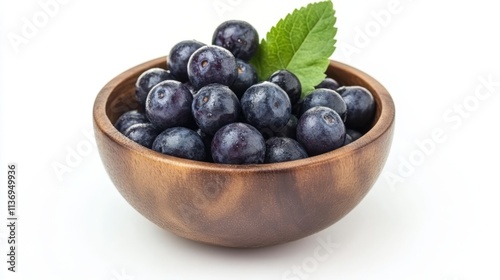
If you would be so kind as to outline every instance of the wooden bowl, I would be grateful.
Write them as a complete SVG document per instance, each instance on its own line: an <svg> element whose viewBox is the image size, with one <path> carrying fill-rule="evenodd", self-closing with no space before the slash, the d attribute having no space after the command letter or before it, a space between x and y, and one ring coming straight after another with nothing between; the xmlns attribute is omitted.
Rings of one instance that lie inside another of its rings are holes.
<svg viewBox="0 0 500 280"><path fill-rule="evenodd" d="M343 217L355 207L368 192L381 172L390 149L394 127L395 109L392 99L386 89L369 75L342 63L331 61L326 74L344 85L360 85L370 90L374 96L377 106L376 116L371 129L357 141L328 153L300 160L281 163L253 165L228 165L200 162L161 154L132 142L115 129L113 125L121 113L138 107L135 98L135 81L142 72L153 67L166 68L166 57L161 57L136 66L112 79L97 95L93 110L94 129L99 152L105 168L115 186L127 201L140 213L157 225L182 237L204 243L230 247L262 247L292 241L308 236L328 227Z"/></svg>

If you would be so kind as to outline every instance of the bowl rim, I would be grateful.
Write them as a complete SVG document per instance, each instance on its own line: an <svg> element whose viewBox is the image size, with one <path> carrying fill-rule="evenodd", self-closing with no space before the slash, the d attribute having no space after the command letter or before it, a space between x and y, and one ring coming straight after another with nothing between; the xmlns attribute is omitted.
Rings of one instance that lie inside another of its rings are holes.
<svg viewBox="0 0 500 280"><path fill-rule="evenodd" d="M305 166L317 165L328 161L337 160L349 155L363 148L383 136L386 132L392 128L395 117L395 106L392 98L386 89L379 82L369 75L358 69L338 61L330 60L327 73L331 67L336 68L341 72L354 72L359 79L363 80L373 88L375 92L371 91L376 102L377 106L377 114L376 119L373 125L363 136L349 144L326 153L302 159L292 161L275 163L248 164L244 165L214 163L191 160L163 154L142 146L129 139L117 130L111 122L106 112L106 108L111 95L120 84L132 75L138 75L148 69L155 67L161 67L166 69L166 55L140 64L129 69L123 72L111 80L99 91L94 102L93 110L94 130L98 129L107 137L125 149L135 153L139 153L143 156L169 165L206 171L211 172L280 172Z"/></svg>

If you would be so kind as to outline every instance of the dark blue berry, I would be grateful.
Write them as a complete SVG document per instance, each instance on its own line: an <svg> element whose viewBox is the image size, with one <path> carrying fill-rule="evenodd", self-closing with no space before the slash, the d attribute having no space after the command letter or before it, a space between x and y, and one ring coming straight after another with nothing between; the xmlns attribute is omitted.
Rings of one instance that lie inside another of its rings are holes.
<svg viewBox="0 0 500 280"><path fill-rule="evenodd" d="M288 94L290 101L292 105L296 104L299 100L301 96L302 90L301 83L296 75L289 71L284 69L285 70L279 70L275 72L269 77L268 81L276 84L284 90Z"/></svg>
<svg viewBox="0 0 500 280"><path fill-rule="evenodd" d="M285 137L295 139L296 137L296 129L298 121L297 117L293 115L292 114L289 120L286 125L280 128L272 130L269 128L265 128L260 130L261 134L263 135L265 139L268 139L274 137Z"/></svg>
<svg viewBox="0 0 500 280"><path fill-rule="evenodd" d="M236 57L245 60L249 60L255 53L259 44L259 38L258 33L254 27L247 22L239 20L230 20L224 22L217 27L213 35L212 44L227 48Z"/></svg>
<svg viewBox="0 0 500 280"><path fill-rule="evenodd" d="M124 134L127 129L131 126L135 124L144 123L149 123L149 121L145 114L137 110L132 110L124 113L118 118L114 125L117 130Z"/></svg>
<svg viewBox="0 0 500 280"><path fill-rule="evenodd" d="M290 118L291 114L291 104L288 96L285 91L275 84L267 81L265 81L254 85L247 89L240 100L243 114L247 122L259 129L267 128L272 130L276 130L286 125Z"/></svg>
<svg viewBox="0 0 500 280"><path fill-rule="evenodd" d="M169 80L160 83L153 88L147 98L145 108L147 116L151 123L161 130L178 126L188 126L193 123L191 112L191 106L193 98L191 93L184 85L177 81Z"/></svg>
<svg viewBox="0 0 500 280"><path fill-rule="evenodd" d="M205 149L206 153L206 157L205 161L209 162L213 162L213 160L211 154L211 144L213 137L213 135L210 135L204 132L200 129L198 129L200 128L196 129L196 133L200 136L204 144Z"/></svg>
<svg viewBox="0 0 500 280"><path fill-rule="evenodd" d="M238 75L231 87L231 90L240 98L247 89L254 84L258 83L258 78L257 73L254 67L248 63L240 59L236 59Z"/></svg>
<svg viewBox="0 0 500 280"><path fill-rule="evenodd" d="M197 91L192 85L189 81L182 84L190 91L193 96L197 93Z"/></svg>
<svg viewBox="0 0 500 280"><path fill-rule="evenodd" d="M184 82L188 80L187 66L190 56L198 49L206 45L202 43L195 40L185 40L178 43L172 47L167 58L167 67L170 71L179 81Z"/></svg>
<svg viewBox="0 0 500 280"><path fill-rule="evenodd" d="M322 106L330 108L334 110L339 114L343 121L345 121L347 112L347 108L343 98L338 93L330 89L320 88L314 90L307 95L304 99L301 106L301 114L310 109L317 106Z"/></svg>
<svg viewBox="0 0 500 280"><path fill-rule="evenodd" d="M174 127L165 130L159 134L153 142L152 149L158 152L169 155L194 160L203 161L206 156L204 144L200 136L195 131L182 127Z"/></svg>
<svg viewBox="0 0 500 280"><path fill-rule="evenodd" d="M295 140L290 138L282 137L274 137L266 140L266 148L265 163L269 163L282 162L296 160L308 157L307 153L301 145Z"/></svg>
<svg viewBox="0 0 500 280"><path fill-rule="evenodd" d="M257 129L250 125L245 123L236 122L227 125L221 128L213 137L211 147L212 157L215 163L234 164L255 164L264 162L265 154L265 141L263 137Z"/></svg>
<svg viewBox="0 0 500 280"><path fill-rule="evenodd" d="M136 100L144 107L147 96L152 88L159 83L166 80L173 80L176 78L166 70L159 68L152 68L143 72L138 78L136 82Z"/></svg>
<svg viewBox="0 0 500 280"><path fill-rule="evenodd" d="M352 139L352 141L354 141L358 139L362 136L364 135L360 132L352 129L346 129L346 134L348 134Z"/></svg>
<svg viewBox="0 0 500 280"><path fill-rule="evenodd" d="M241 110L239 101L236 95L226 86L218 84L210 84L200 89L194 97L192 104L192 112L197 125L203 131L211 135L215 134L221 127L230 123L235 122L239 119Z"/></svg>
<svg viewBox="0 0 500 280"><path fill-rule="evenodd" d="M344 146L349 144L353 142L353 139L350 135L346 133L345 138L343 146L344 144Z"/></svg>
<svg viewBox="0 0 500 280"><path fill-rule="evenodd" d="M346 86L338 88L337 92L341 95L345 102L347 107L347 117L345 122L347 127L362 130L372 123L375 113L376 106L374 99L372 95L366 88L359 86Z"/></svg>
<svg viewBox="0 0 500 280"><path fill-rule="evenodd" d="M292 115L291 116L289 120L285 126L275 131L275 136L280 137L286 137L295 139L296 137L296 130L298 122L298 118L296 116Z"/></svg>
<svg viewBox="0 0 500 280"><path fill-rule="evenodd" d="M302 98L292 106L292 114L298 117L300 117L301 109L303 101L303 98Z"/></svg>
<svg viewBox="0 0 500 280"><path fill-rule="evenodd" d="M147 148L151 148L154 141L157 136L158 136L159 132L153 124L149 123L141 123L130 126L125 132L124 135L133 141Z"/></svg>
<svg viewBox="0 0 500 280"><path fill-rule="evenodd" d="M187 68L188 70L188 76L191 83L195 89L199 89L204 86L214 83L222 84L227 86L231 86L237 77L238 75L236 60L234 56L227 50L218 46L204 46L195 51L189 59Z"/></svg>
<svg viewBox="0 0 500 280"><path fill-rule="evenodd" d="M303 114L300 118L297 127L297 141L302 144L309 155L312 156L328 152L340 147L344 144L346 131L344 124L337 112L330 108L321 106L317 106L310 109Z"/></svg>
<svg viewBox="0 0 500 280"><path fill-rule="evenodd" d="M325 79L316 86L315 87L316 89L321 88L325 88L333 90L337 90L340 86L340 85L337 81L332 78L326 77Z"/></svg>

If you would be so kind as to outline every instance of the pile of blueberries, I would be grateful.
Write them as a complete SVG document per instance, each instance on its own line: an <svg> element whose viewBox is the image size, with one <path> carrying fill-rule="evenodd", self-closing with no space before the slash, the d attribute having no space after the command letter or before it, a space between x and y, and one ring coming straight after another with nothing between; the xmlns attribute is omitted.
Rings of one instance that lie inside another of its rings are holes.
<svg viewBox="0 0 500 280"><path fill-rule="evenodd" d="M305 97L301 98L301 83L293 73L284 69L276 71L265 81L259 81L256 71L248 62L258 49L259 37L254 27L245 21L229 20L216 27L212 40L212 45L206 45L195 40L182 41L173 46L167 58L167 69L153 68L141 73L136 83L136 98L142 109L128 111L121 115L114 126L127 137L143 146L164 154L195 160L228 164L249 164L291 161L317 155L331 151L358 139L373 121L376 106L372 94L365 88L358 86L341 86L333 79L327 78Z"/></svg>

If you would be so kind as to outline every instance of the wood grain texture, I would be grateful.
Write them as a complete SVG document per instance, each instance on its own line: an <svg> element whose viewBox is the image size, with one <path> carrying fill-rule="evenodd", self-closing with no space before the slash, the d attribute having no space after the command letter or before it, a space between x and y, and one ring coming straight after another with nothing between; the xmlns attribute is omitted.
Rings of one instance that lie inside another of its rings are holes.
<svg viewBox="0 0 500 280"><path fill-rule="evenodd" d="M100 155L107 172L115 186L123 196L137 211L157 225L182 237L204 243L230 247L262 247L297 240L326 228L341 219L358 204L371 188L382 170L390 149L394 127L395 109L392 99L385 88L369 75L342 63L331 61L326 74L345 85L358 85L368 88L373 94L377 104L376 118L372 127L364 136L352 143L329 153L291 162L255 165L226 165L200 162L164 155L145 148L129 140L114 128L113 124L121 113L138 107L134 97L134 82L142 72L153 67L166 67L166 58L162 57L137 66L121 74L109 82L99 93L95 101L93 112L95 135Z"/></svg>

